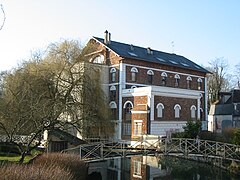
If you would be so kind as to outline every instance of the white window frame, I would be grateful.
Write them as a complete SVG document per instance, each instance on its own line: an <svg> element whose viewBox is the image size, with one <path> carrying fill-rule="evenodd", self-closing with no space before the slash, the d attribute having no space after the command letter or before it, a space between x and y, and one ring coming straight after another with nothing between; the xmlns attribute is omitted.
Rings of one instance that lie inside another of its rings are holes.
<svg viewBox="0 0 240 180"><path fill-rule="evenodd" d="M197 81L198 86L198 90L201 90L202 86L202 81L203 83L202 78L198 78Z"/></svg>
<svg viewBox="0 0 240 180"><path fill-rule="evenodd" d="M141 169L142 163L139 161L133 161L133 176L138 178L142 178L141 173Z"/></svg>
<svg viewBox="0 0 240 180"><path fill-rule="evenodd" d="M192 80L191 76L189 76L186 78L187 82L187 88L190 89L191 89L191 84Z"/></svg>
<svg viewBox="0 0 240 180"><path fill-rule="evenodd" d="M179 74L175 74L174 79L175 77L175 86L178 87L179 85L180 78Z"/></svg>
<svg viewBox="0 0 240 180"><path fill-rule="evenodd" d="M110 71L111 76L111 80L112 82L116 82L116 68L111 68Z"/></svg>
<svg viewBox="0 0 240 180"><path fill-rule="evenodd" d="M197 109L195 105L192 105L190 109L191 114L191 118L194 119L196 118L196 109Z"/></svg>
<svg viewBox="0 0 240 180"><path fill-rule="evenodd" d="M166 86L167 82L167 73L166 72L162 72L161 74L162 80L162 85L165 86ZM164 83L163 84L163 82L164 82Z"/></svg>
<svg viewBox="0 0 240 180"><path fill-rule="evenodd" d="M138 69L136 67L132 67L131 70L131 81L135 82L136 80L136 74L138 73Z"/></svg>
<svg viewBox="0 0 240 180"><path fill-rule="evenodd" d="M142 135L142 131L143 121L141 120L134 120L134 136L141 136Z"/></svg>
<svg viewBox="0 0 240 180"><path fill-rule="evenodd" d="M156 107L157 111L157 116L158 118L162 118L163 117L163 113L164 105L162 103L158 103Z"/></svg>
<svg viewBox="0 0 240 180"><path fill-rule="evenodd" d="M174 106L175 118L180 118L180 116L181 106L178 104L177 104Z"/></svg>

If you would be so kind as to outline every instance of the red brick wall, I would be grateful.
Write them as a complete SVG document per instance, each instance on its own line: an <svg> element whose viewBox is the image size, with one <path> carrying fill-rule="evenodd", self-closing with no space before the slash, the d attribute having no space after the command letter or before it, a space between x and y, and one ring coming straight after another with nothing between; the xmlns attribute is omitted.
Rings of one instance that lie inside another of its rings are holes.
<svg viewBox="0 0 240 180"><path fill-rule="evenodd" d="M137 68L138 70L136 81L134 83L139 84L145 84L149 85L147 72L150 68L149 69ZM163 71L164 73L166 69L159 71L152 71L154 72L152 85L161 86L162 86L162 78L161 74ZM167 73L167 81L166 86L169 87L176 87L175 85L176 79L174 78L175 74L176 73ZM179 85L177 88L182 88L187 89L187 80L186 80L188 76L186 75L178 75L180 76ZM131 70L132 66L127 66L126 69L126 82L129 83L133 83L132 81L131 78ZM192 79L191 84L191 88L189 89L198 90L198 84L197 82L198 78L196 77L191 77ZM202 77L202 84L201 89L203 92L204 88L204 80Z"/></svg>
<svg viewBox="0 0 240 180"><path fill-rule="evenodd" d="M192 105L195 105L197 109L197 100L195 99L189 99L172 97L156 96L154 96L154 119L157 120L162 120L167 121L176 120L183 121L190 120L191 118L191 114L190 109ZM157 111L156 107L158 103L162 103L164 105L163 116L162 118L157 118ZM178 104L181 106L180 114L180 118L175 118L175 114L174 107L177 103ZM196 112L196 117L197 115L197 110Z"/></svg>

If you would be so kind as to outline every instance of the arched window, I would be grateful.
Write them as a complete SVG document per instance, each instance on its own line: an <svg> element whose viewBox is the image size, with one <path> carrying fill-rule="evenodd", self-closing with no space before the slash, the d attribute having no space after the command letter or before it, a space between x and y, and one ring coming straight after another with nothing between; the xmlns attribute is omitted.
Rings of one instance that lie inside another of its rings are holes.
<svg viewBox="0 0 240 180"><path fill-rule="evenodd" d="M175 87L179 87L180 77L178 74L175 74L174 79L175 77Z"/></svg>
<svg viewBox="0 0 240 180"><path fill-rule="evenodd" d="M196 106L192 105L190 109L191 115L191 119L195 119L196 117Z"/></svg>
<svg viewBox="0 0 240 180"><path fill-rule="evenodd" d="M133 107L133 105L131 101L126 101L124 104L123 109L124 107L124 112L126 121L130 121L131 119L131 111Z"/></svg>
<svg viewBox="0 0 240 180"><path fill-rule="evenodd" d="M192 80L191 76L188 76L186 80L187 80L187 88L190 89L191 89L191 84Z"/></svg>
<svg viewBox="0 0 240 180"><path fill-rule="evenodd" d="M103 64L104 62L104 56L102 55L97 55L93 60L92 62L94 63Z"/></svg>
<svg viewBox="0 0 240 180"><path fill-rule="evenodd" d="M110 100L115 100L116 98L116 87L115 86L111 86L110 89Z"/></svg>
<svg viewBox="0 0 240 180"><path fill-rule="evenodd" d="M198 86L198 90L201 90L202 88L202 78L198 78L197 82Z"/></svg>
<svg viewBox="0 0 240 180"><path fill-rule="evenodd" d="M147 72L148 78L148 83L151 84L152 84L153 80L153 78L154 72L152 70L148 70Z"/></svg>
<svg viewBox="0 0 240 180"><path fill-rule="evenodd" d="M178 104L177 103L174 107L175 114L175 118L180 118L180 114L181 106Z"/></svg>
<svg viewBox="0 0 240 180"><path fill-rule="evenodd" d="M116 120L117 118L117 106L116 102L113 102L113 101L109 103L109 106L111 110L111 116L113 120Z"/></svg>
<svg viewBox="0 0 240 180"><path fill-rule="evenodd" d="M131 68L131 81L135 82L137 80L137 76L138 70L136 67L132 67L134 68Z"/></svg>
<svg viewBox="0 0 240 180"><path fill-rule="evenodd" d="M116 68L111 68L110 72L111 76L111 82L115 82L116 80Z"/></svg>
<svg viewBox="0 0 240 180"><path fill-rule="evenodd" d="M161 103L159 103L159 105L158 103L156 107L157 111L157 116L158 118L162 118L163 117L163 113L164 105Z"/></svg>
<svg viewBox="0 0 240 180"><path fill-rule="evenodd" d="M165 86L166 86L167 82L167 73L166 72L162 72L161 74L162 78L162 85Z"/></svg>

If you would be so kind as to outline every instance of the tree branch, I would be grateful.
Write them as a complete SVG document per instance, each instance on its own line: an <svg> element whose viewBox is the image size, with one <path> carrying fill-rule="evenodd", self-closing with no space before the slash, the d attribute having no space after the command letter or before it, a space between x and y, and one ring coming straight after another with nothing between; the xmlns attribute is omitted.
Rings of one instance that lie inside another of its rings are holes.
<svg viewBox="0 0 240 180"><path fill-rule="evenodd" d="M0 24L0 29L1 31L5 23L6 17L4 9L2 4L0 4L1 10L3 14L3 21L1 25Z"/></svg>

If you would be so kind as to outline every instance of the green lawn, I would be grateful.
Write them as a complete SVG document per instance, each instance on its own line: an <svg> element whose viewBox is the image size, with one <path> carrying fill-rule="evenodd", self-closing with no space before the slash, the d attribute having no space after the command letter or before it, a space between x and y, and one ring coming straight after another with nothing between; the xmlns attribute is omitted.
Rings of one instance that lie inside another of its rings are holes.
<svg viewBox="0 0 240 180"><path fill-rule="evenodd" d="M17 162L20 160L21 156L20 155L18 156L0 156L0 161L4 161ZM26 156L24 160L24 163L26 163L30 161L33 157L31 156Z"/></svg>

